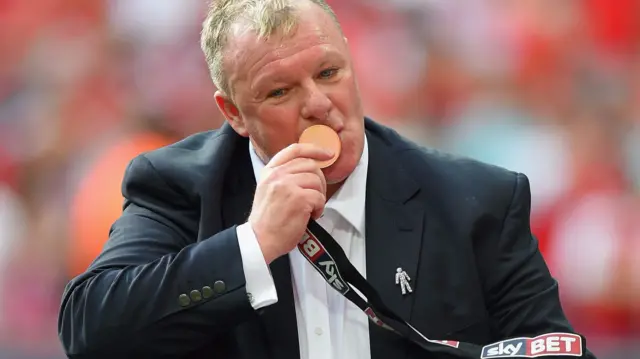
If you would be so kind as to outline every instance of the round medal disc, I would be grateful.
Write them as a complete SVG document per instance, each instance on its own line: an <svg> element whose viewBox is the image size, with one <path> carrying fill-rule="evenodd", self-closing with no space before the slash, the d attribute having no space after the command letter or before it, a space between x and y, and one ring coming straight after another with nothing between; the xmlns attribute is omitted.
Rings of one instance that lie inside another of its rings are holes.
<svg viewBox="0 0 640 359"><path fill-rule="evenodd" d="M318 161L319 168L326 168L332 165L339 157L341 149L341 142L338 134L330 127L323 125L315 125L307 128L300 136L299 143L311 143L334 152L334 156L332 159L325 161Z"/></svg>

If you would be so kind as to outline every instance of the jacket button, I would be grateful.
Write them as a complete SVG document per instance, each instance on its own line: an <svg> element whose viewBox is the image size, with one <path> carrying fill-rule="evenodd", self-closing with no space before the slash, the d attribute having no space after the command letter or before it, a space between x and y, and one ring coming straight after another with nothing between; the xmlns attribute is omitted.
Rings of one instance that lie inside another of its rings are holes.
<svg viewBox="0 0 640 359"><path fill-rule="evenodd" d="M202 300L202 296L200 292L201 291L196 290L192 290L190 293L191 300L194 302L198 302Z"/></svg>
<svg viewBox="0 0 640 359"><path fill-rule="evenodd" d="M181 294L178 298L179 305L183 307L184 307L188 306L191 302L190 298L185 294Z"/></svg>
<svg viewBox="0 0 640 359"><path fill-rule="evenodd" d="M202 295L204 299L207 299L213 296L213 292L212 288L208 286L204 286L202 289Z"/></svg>
<svg viewBox="0 0 640 359"><path fill-rule="evenodd" d="M224 281L219 280L215 282L213 286L213 290L216 294L220 294L224 293L226 289L226 285Z"/></svg>

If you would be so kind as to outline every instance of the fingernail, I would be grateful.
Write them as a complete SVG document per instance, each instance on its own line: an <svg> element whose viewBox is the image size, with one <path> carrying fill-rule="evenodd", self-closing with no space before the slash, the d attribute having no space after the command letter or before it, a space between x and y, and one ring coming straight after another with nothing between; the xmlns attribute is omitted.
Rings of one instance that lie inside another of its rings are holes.
<svg viewBox="0 0 640 359"><path fill-rule="evenodd" d="M333 151L329 149L324 149L324 152L329 156L333 157L334 155L334 151Z"/></svg>

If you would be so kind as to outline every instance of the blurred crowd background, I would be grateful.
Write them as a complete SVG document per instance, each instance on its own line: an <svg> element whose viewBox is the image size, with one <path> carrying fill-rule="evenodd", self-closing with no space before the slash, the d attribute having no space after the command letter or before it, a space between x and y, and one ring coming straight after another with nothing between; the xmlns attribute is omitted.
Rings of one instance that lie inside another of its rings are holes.
<svg viewBox="0 0 640 359"><path fill-rule="evenodd" d="M640 63L640 1L633 0L330 0L341 20L353 53L368 115L424 145L489 162L525 173L531 180L533 196L532 228L554 276L560 281L563 304L575 327L587 336L591 347L601 359L640 359ZM127 162L138 153L162 146L197 131L217 128L223 122L212 98L214 91L199 46L199 32L206 5L205 0L0 0L0 358L49 359L63 358L56 334L57 311L64 283L85 269L108 237L108 229L121 210L120 182Z"/></svg>

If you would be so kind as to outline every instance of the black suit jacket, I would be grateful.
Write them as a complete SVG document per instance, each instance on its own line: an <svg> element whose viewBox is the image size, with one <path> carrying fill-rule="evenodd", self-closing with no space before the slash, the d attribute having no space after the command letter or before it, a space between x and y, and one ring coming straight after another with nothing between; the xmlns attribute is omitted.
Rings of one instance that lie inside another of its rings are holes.
<svg viewBox="0 0 640 359"><path fill-rule="evenodd" d="M249 303L235 228L247 220L256 183L248 153L248 142L225 124L220 130L197 134L170 146L138 156L129 165L121 188L126 199L122 215L114 224L104 250L85 273L72 280L65 289L59 317L59 334L66 352L71 358L139 358L143 357L280 359L299 358L299 350L288 255L275 260L270 266L279 297L277 304L255 311ZM467 159L456 158L418 147L387 128L365 118L370 157L366 197L366 233L367 278L391 307L429 338L457 340L485 344L507 338L558 331L572 332L558 299L558 285L549 272L529 228L530 200L529 182L525 176ZM370 325L372 359L395 358L425 358L425 354L406 344L401 338L374 325ZM395 268L402 267L412 279L413 295L402 296L394 282Z"/></svg>

